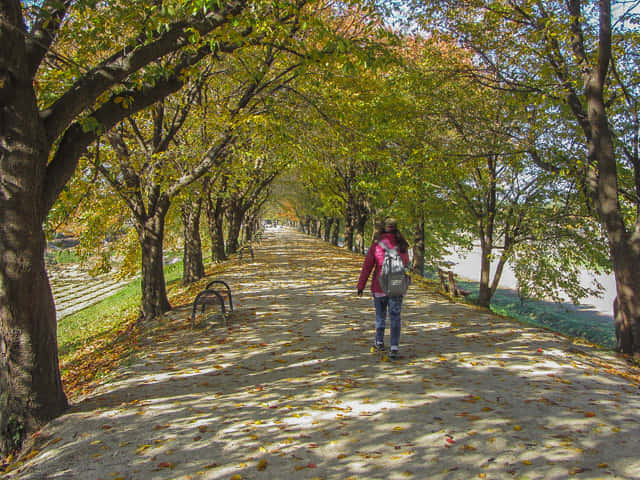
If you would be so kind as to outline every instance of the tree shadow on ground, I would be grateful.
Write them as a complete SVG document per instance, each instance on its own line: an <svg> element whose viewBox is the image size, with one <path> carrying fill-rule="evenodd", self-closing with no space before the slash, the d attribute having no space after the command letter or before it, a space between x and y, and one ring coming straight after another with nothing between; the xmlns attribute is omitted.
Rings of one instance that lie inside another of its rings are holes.
<svg viewBox="0 0 640 480"><path fill-rule="evenodd" d="M236 294L237 311L226 326L216 322L204 328L188 329L190 305L179 306L147 333L138 360L122 371L117 380L75 406L72 412L52 422L42 433L42 447L23 474L11 478L31 479L120 477L128 479L227 479L239 474L243 479L292 478L300 479L501 478L634 478L640 470L634 440L640 433L640 402L635 384L597 368L570 352L568 339L413 290L404 302L402 356L398 362L387 362L369 352L373 331L372 301L355 297L354 287L361 259L342 251L345 272L326 268L337 253L306 237L266 241L253 264L231 266L224 274Z"/></svg>

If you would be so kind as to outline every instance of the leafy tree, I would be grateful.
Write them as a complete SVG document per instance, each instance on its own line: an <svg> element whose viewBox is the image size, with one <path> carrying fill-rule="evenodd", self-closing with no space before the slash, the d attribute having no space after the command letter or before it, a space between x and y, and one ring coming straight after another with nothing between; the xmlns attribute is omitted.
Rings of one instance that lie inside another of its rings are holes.
<svg viewBox="0 0 640 480"><path fill-rule="evenodd" d="M640 261L640 238L637 234L640 209L640 164L638 160L637 79L638 65L634 50L623 47L637 44L637 23L633 13L622 11L614 18L611 1L605 0L596 3L571 0L564 2L551 1L491 2L469 1L425 2L420 0L414 3L420 10L424 28L447 33L460 41L476 55L468 70L478 81L496 88L528 92L534 95L537 121L553 131L558 125L569 125L575 129L582 145L582 155L578 157L559 151L552 155L538 155L538 165L563 175L581 188L587 205L601 224L607 239L618 295L614 304L617 346L619 352L640 354L640 270L635 267ZM550 152L544 147L548 136L540 136L534 140L542 152Z"/></svg>
<svg viewBox="0 0 640 480"><path fill-rule="evenodd" d="M252 223L250 213L259 211L268 196L269 188L279 173L286 167L279 158L274 156L269 151L261 150L256 151L248 148L237 152L231 162L227 181L228 187L228 195L226 203L226 214L229 226L227 241L227 253L232 254L238 250L242 224L250 231L247 236L252 237L254 221Z"/></svg>
<svg viewBox="0 0 640 480"><path fill-rule="evenodd" d="M0 200L0 255L3 259L0 275L0 330L2 349L0 363L0 452L7 452L19 446L24 436L64 410L68 404L60 381L57 353L55 309L44 265L45 238L42 226L54 203L75 171L80 156L99 136L125 118L177 90L184 84L186 70L214 52L221 53L232 43L251 31L246 23L231 24L245 9L247 2L240 0L225 2L167 2L162 9L152 2L63 2L47 0L27 6L18 0L6 0L0 6L0 175L2 181ZM172 61L163 69L151 68L154 61L171 56ZM227 35L216 40L213 34L223 30Z"/></svg>
<svg viewBox="0 0 640 480"><path fill-rule="evenodd" d="M405 233L413 243L412 270L420 275L424 274L425 262L436 264L452 245L461 243L464 230L459 209L441 192L457 172L445 167L443 157L447 148L450 127L446 122L446 108L457 89L464 89L456 72L456 54L452 49L418 37L407 37L393 50L397 61L387 66L377 89L380 93L375 97L370 112L378 118L372 134L384 147L378 161L386 165L380 171L376 217L380 219L390 215L399 219Z"/></svg>

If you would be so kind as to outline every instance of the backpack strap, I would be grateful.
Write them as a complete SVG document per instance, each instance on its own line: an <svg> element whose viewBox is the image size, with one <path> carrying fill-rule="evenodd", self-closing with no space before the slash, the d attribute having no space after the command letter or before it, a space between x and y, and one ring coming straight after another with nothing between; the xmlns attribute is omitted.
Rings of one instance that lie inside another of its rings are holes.
<svg viewBox="0 0 640 480"><path fill-rule="evenodd" d="M376 242L380 247L384 249L386 253L396 252L396 248L391 248L385 244L382 240L380 240Z"/></svg>

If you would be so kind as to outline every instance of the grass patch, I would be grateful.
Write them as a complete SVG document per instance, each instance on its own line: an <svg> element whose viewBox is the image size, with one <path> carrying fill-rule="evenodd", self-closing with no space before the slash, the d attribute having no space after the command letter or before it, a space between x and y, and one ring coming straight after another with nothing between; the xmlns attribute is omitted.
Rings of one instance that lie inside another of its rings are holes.
<svg viewBox="0 0 640 480"><path fill-rule="evenodd" d="M109 375L114 369L129 357L137 342L137 322L140 300L140 280L131 283L113 295L93 305L62 319L58 326L58 341L62 380L67 394L72 398L85 394L90 388L91 382Z"/></svg>
<svg viewBox="0 0 640 480"><path fill-rule="evenodd" d="M81 258L76 254L75 249L64 249L55 251L54 258L56 263L61 264L66 264L77 263L81 261Z"/></svg>
<svg viewBox="0 0 640 480"><path fill-rule="evenodd" d="M560 333L569 337L578 338L611 350L615 348L615 331L612 319L589 308L538 300L528 300L522 301L515 291L507 289L498 289L491 301L491 311L523 322L527 324L548 329ZM472 292L466 300L471 303L478 297L479 287L478 282L459 279L455 282L460 288ZM439 283L437 275L433 272L426 272L424 277Z"/></svg>
<svg viewBox="0 0 640 480"><path fill-rule="evenodd" d="M62 319L58 325L58 348L61 361L63 361L76 350L88 344L121 327L127 323L127 319L135 319L138 313L141 293L141 285L140 280L135 280L113 295L101 301Z"/></svg>
<svg viewBox="0 0 640 480"><path fill-rule="evenodd" d="M552 302L538 301L525 301L521 303L516 294L508 291L498 291L492 303L492 310L497 313L511 317L533 325L549 329L571 337L579 338L608 349L615 349L615 331L613 321L597 312L586 309L573 308L569 305L557 304Z"/></svg>
<svg viewBox="0 0 640 480"><path fill-rule="evenodd" d="M133 281L110 297L62 319L58 325L58 348L62 378L66 392L72 398L86 394L94 381L107 377L118 367L131 359L132 355L139 349L139 341L145 327L137 322L141 298L141 280ZM169 300L176 304L188 303L198 291L202 289L207 280L206 278L196 284L182 287L181 282L184 264L180 261L164 267L165 278ZM208 276L221 269L221 264L207 271Z"/></svg>

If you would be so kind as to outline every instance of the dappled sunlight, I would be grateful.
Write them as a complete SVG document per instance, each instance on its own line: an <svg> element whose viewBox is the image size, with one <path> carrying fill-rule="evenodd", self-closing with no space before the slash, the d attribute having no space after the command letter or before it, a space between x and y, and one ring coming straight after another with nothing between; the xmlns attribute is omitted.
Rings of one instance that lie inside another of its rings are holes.
<svg viewBox="0 0 640 480"><path fill-rule="evenodd" d="M392 362L370 353L374 317L372 299L355 296L355 284L362 258L288 231L277 238L267 234L252 263L233 264L221 277L231 285L236 309L225 326L217 315L210 315L196 329L189 329L190 306L180 306L147 332L146 345L132 364L122 369L116 379L76 405L71 413L52 422L41 434L45 443L19 479L62 478L94 478L75 470L81 459L98 459L113 478L136 479L273 479L285 478L339 480L358 479L581 478L634 478L639 473L635 440L640 434L640 400L636 386L592 363L590 357L573 354L566 339L552 333L523 326L465 305L454 304L414 287L404 302L400 360ZM332 256L339 255L346 271L327 268Z"/></svg>

